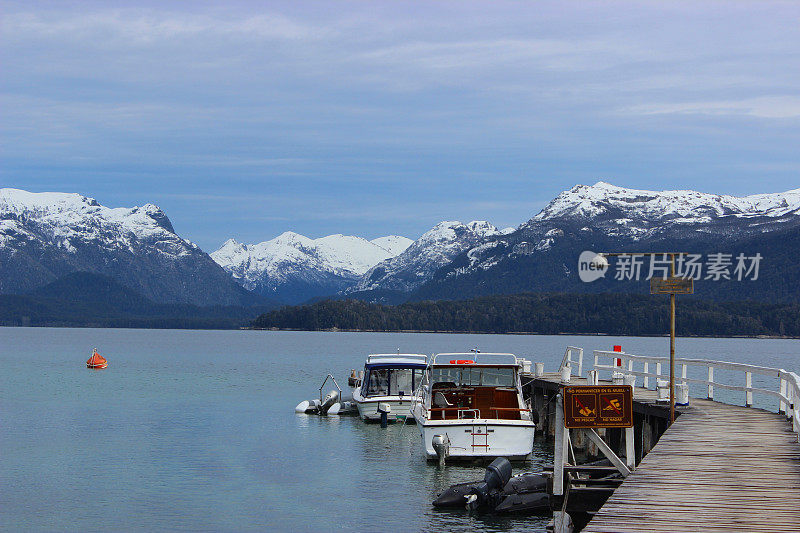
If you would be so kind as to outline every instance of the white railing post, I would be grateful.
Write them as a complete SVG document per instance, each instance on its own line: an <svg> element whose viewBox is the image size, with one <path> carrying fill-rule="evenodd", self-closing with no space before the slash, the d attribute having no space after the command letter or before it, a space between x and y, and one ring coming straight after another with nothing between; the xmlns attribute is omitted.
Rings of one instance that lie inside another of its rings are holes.
<svg viewBox="0 0 800 533"><path fill-rule="evenodd" d="M633 367L634 363L633 359L629 359L628 362L627 369L629 372L633 371Z"/></svg>
<svg viewBox="0 0 800 533"><path fill-rule="evenodd" d="M787 383L785 379L781 377L780 382L780 387L779 391L782 396L787 396ZM782 398L779 402L779 413L786 413L786 403Z"/></svg>
<svg viewBox="0 0 800 533"><path fill-rule="evenodd" d="M582 377L583 363L583 358L584 352L583 348L579 348L578 351L579 356L578 367L578 377Z"/></svg>
<svg viewBox="0 0 800 533"><path fill-rule="evenodd" d="M745 374L746 378L746 382L745 386L747 390L746 391L746 396L745 407L751 407L753 402L752 391L752 372L746 372Z"/></svg>
<svg viewBox="0 0 800 533"><path fill-rule="evenodd" d="M791 398L791 403L792 421L793 429L798 435L798 442L800 442L800 409L797 402L800 401L800 382L797 375L794 375L795 385L792 389Z"/></svg>
<svg viewBox="0 0 800 533"><path fill-rule="evenodd" d="M635 446L635 431L633 426L625 429L625 438L626 460L626 465L630 471L634 470L636 465Z"/></svg>
<svg viewBox="0 0 800 533"><path fill-rule="evenodd" d="M643 379L643 385L645 389L649 388L649 376L645 375ZM643 366L643 370L645 374L649 374L649 364L648 362L644 362Z"/></svg>
<svg viewBox="0 0 800 533"><path fill-rule="evenodd" d="M686 385L686 381L685 380L687 377L687 366L688 365L684 364L682 366L682 373L681 375L683 379L682 384L685 385Z"/></svg>
<svg viewBox="0 0 800 533"><path fill-rule="evenodd" d="M714 400L714 385L713 387L714 379L714 367L709 365L708 370L708 375L707 379L708 383L707 390L707 396L709 400Z"/></svg>
<svg viewBox="0 0 800 533"><path fill-rule="evenodd" d="M656 365L656 369L657 379L661 377L662 369L662 363L658 362Z"/></svg>
<svg viewBox="0 0 800 533"><path fill-rule="evenodd" d="M798 407L798 402L800 399L798 396L798 392L800 392L800 381L796 380L798 376L794 375L795 383L793 387L791 387L789 396L791 397L789 408L791 414L793 431L798 432L798 442L800 442L800 423L799 418L800 410Z"/></svg>

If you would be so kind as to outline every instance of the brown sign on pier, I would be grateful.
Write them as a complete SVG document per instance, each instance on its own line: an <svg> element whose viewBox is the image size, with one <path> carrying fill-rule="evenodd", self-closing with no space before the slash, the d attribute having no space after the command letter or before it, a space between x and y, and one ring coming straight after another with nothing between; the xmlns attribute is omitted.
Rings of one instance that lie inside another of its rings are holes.
<svg viewBox="0 0 800 533"><path fill-rule="evenodd" d="M564 404L565 420L564 424L566 428L620 428L633 426L632 389L631 385L604 385L602 386L568 386L564 388Z"/></svg>

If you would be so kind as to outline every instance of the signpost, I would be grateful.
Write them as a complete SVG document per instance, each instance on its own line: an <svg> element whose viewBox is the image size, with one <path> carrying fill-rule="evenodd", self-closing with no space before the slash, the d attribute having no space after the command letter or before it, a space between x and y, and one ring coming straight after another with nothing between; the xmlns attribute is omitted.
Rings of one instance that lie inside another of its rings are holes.
<svg viewBox="0 0 800 533"><path fill-rule="evenodd" d="M604 385L602 386L568 386L564 388L564 424L566 428L626 428L633 427L632 387L628 385Z"/></svg>
<svg viewBox="0 0 800 533"><path fill-rule="evenodd" d="M670 424L674 423L675 415L675 399L674 388L675 378L674 374L675 360L675 335L676 327L675 323L676 317L676 294L693 294L693 278L684 278L676 277L675 272L675 253L670 254L671 260L671 275L667 278L651 278L651 294L669 294L670 298L670 377L669 381L670 395Z"/></svg>
<svg viewBox="0 0 800 533"><path fill-rule="evenodd" d="M626 252L616 253L604 253L598 254L604 257L626 255L654 256L659 255L665 256L669 255L671 261L670 276L665 278L650 277L651 294L670 294L670 300L670 423L674 422L675 417L674 374L675 342L675 330L676 294L694 294L693 278L676 277L675 260L676 255L686 255L680 252L654 253Z"/></svg>
<svg viewBox="0 0 800 533"><path fill-rule="evenodd" d="M567 463L568 450L571 446L569 434L571 430L582 431L585 435L625 478L635 469L635 453L633 419L633 389L631 385L593 385L588 386L565 386L556 398L556 436L554 452L553 496L564 496L565 467ZM596 432L596 428L625 428L625 459L621 459ZM569 472L565 478L569 483Z"/></svg>

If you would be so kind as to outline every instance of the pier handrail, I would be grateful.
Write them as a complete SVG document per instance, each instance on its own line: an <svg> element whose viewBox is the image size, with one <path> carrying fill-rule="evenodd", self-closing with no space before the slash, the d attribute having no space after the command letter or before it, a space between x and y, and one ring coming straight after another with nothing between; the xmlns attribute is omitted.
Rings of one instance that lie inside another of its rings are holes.
<svg viewBox="0 0 800 533"><path fill-rule="evenodd" d="M787 419L792 420L792 428L800 441L800 376L793 372L789 372L783 369L740 363L692 358L675 358L676 370L680 368L680 376L676 375L676 381L682 383L695 383L707 385L707 399L714 400L714 387L745 392L745 405L749 407L753 406L753 392L778 398L778 412L786 415ZM637 355L622 352L595 350L593 370L618 372L643 378L645 388L649 388L649 378L669 378L662 373L662 365L669 365L669 358ZM722 383L714 380L714 368L740 372L744 373L744 386ZM752 386L752 374L769 376L779 380L779 386L777 391ZM707 379L687 378L687 370L689 366L703 367L707 368ZM600 364L600 358L612 358L612 365ZM656 365L655 372L649 372L649 366L652 362ZM634 370L635 363L641 363L641 370Z"/></svg>
<svg viewBox="0 0 800 533"><path fill-rule="evenodd" d="M575 366L571 363L578 363L577 377L582 377L583 361L583 348L571 346L567 346L559 369L559 373L565 366L569 366L570 370L570 375L572 375L572 369ZM576 354L576 359L571 358L574 351Z"/></svg>

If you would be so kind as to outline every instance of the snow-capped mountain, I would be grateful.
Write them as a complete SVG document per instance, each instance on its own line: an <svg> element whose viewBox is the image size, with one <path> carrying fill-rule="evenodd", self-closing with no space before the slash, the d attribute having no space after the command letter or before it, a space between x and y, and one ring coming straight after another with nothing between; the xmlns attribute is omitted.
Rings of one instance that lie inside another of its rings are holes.
<svg viewBox="0 0 800 533"><path fill-rule="evenodd" d="M370 269L355 286L349 288L347 292L379 290L400 291L406 292L414 289L430 279L436 270L451 261L457 256L489 238L513 231L513 229L499 230L487 221L473 221L466 224L456 221L446 221L440 223L424 234L401 254L380 263Z"/></svg>
<svg viewBox="0 0 800 533"><path fill-rule="evenodd" d="M24 293L45 285L70 273L80 271L93 272L111 277L156 302L210 304L240 304L253 301L253 297L238 287L214 261L194 244L178 236L165 213L153 204L130 208L110 208L100 205L95 199L71 193L33 193L16 189L0 188L0 293Z"/></svg>
<svg viewBox="0 0 800 533"><path fill-rule="evenodd" d="M414 241L406 237L392 235L374 239L370 241L372 243L387 251L390 254L389 257L393 257L398 255L407 249Z"/></svg>
<svg viewBox="0 0 800 533"><path fill-rule="evenodd" d="M688 190L651 191L622 188L601 181L591 186L578 185L560 194L528 222L529 227L538 223L562 219L585 219L597 225L603 222L617 227L619 232L641 236L654 229L662 231L668 227L684 225L708 224L717 221L724 221L746 226L748 222L760 224L777 220L800 213L800 188L781 193L763 194L740 197L704 193Z"/></svg>
<svg viewBox="0 0 800 533"><path fill-rule="evenodd" d="M336 234L314 240L289 231L269 241L249 245L230 240L210 256L176 234L166 214L153 204L130 208L109 208L86 196L64 193L32 193L15 189L0 189L0 293L26 294L77 271L107 276L155 302L209 305L254 303L262 294L291 304L336 294L383 301L430 298L435 299L530 291L576 292L625 289L605 278L590 285L581 283L576 274L576 260L581 251L649 251L680 250L692 253L761 253L765 260L758 284L698 285L698 293L714 297L761 298L770 301L800 297L796 252L800 247L800 189L779 193L737 197L688 191L652 191L629 189L599 182L591 186L578 185L554 198L542 211L517 228L499 229L485 221L441 222L414 242L398 235L369 240Z"/></svg>
<svg viewBox="0 0 800 533"><path fill-rule="evenodd" d="M252 245L242 244L230 239L218 250L212 253L211 257L228 272L246 289L284 301L295 303L315 297L331 295L351 285L371 267L404 251L413 241L404 237L394 235L378 238L370 241L360 237L337 234L315 239L311 239L293 232L286 232L271 240Z"/></svg>
<svg viewBox="0 0 800 533"><path fill-rule="evenodd" d="M761 290L765 295L777 291L783 295L788 288L800 296L795 284L784 277L797 271L795 253L788 253L786 247L800 239L800 189L777 193L739 197L709 194L692 191L652 191L628 189L599 182L591 186L578 185L558 195L539 213L508 235L490 237L466 250L436 272L435 276L412 297L416 299L530 291L553 291L618 290L621 285L603 280L591 285L581 283L576 274L577 257L583 250L604 251L685 251L690 253L739 252L771 254L764 276L772 276L772 281L760 284L701 287L699 291L715 298L726 292L744 299Z"/></svg>

